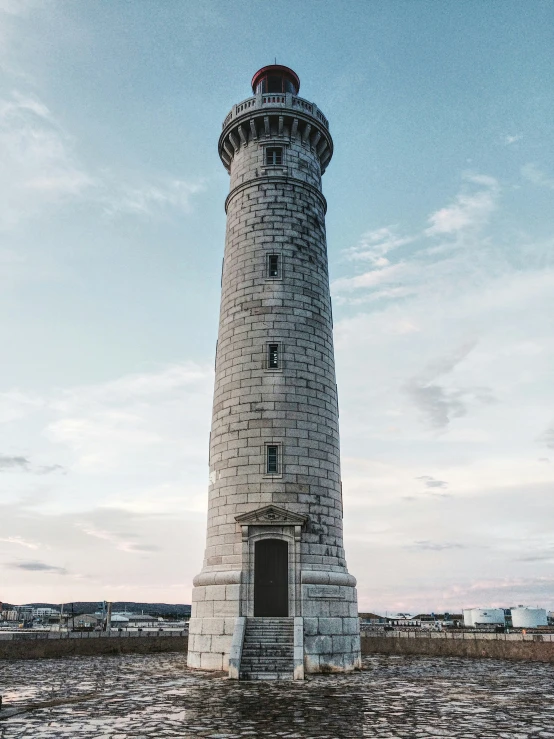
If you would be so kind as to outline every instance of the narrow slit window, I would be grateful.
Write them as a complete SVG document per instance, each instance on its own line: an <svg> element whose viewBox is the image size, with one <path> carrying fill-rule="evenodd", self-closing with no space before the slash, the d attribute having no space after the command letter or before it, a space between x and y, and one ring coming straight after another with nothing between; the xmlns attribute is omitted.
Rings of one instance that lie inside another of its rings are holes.
<svg viewBox="0 0 554 739"><path fill-rule="evenodd" d="M268 369L279 369L279 344L275 343L268 344Z"/></svg>
<svg viewBox="0 0 554 739"><path fill-rule="evenodd" d="M279 447L276 445L268 445L266 448L266 468L267 474L278 474L279 470Z"/></svg>
<svg viewBox="0 0 554 739"><path fill-rule="evenodd" d="M280 260L279 255L274 254L270 254L268 257L268 276L271 278L280 278Z"/></svg>
<svg viewBox="0 0 554 739"><path fill-rule="evenodd" d="M265 149L266 159L266 165L271 166L282 165L283 161L283 151L282 147L269 147Z"/></svg>

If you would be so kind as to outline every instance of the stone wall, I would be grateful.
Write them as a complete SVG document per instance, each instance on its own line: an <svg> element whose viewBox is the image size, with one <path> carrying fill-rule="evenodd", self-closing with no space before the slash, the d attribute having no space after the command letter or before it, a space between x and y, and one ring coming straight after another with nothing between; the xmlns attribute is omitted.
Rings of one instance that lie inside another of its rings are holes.
<svg viewBox="0 0 554 739"><path fill-rule="evenodd" d="M227 670L234 630L242 618L255 616L254 598L255 544L263 538L286 540L288 547L288 617L311 619L303 633L307 672L355 669L360 664L355 580L347 571L343 542L338 406L333 344L333 328L325 227L326 202L321 190L321 176L332 155L332 142L325 117L310 102L295 103L291 95L264 96L237 105L225 122L218 150L231 177L230 192L226 200L227 220L209 457L210 475L206 548L202 571L194 581L188 665L195 668ZM273 525L259 519L245 524L244 517L270 506L278 507L282 521ZM269 472L267 464L267 446L278 448L278 465ZM269 366L269 344L277 345L278 366ZM277 261L276 274L270 274L270 257ZM279 152L278 163L268 155L268 149Z"/></svg>
<svg viewBox="0 0 554 739"><path fill-rule="evenodd" d="M115 636L104 634L87 634L82 636L78 634L54 638L51 634L46 637L36 638L34 634L24 635L16 634L18 638L6 639L7 635L2 635L0 642L0 660L9 659L28 659L57 658L71 656L89 656L130 654L134 653L141 654L164 652L182 652L186 654L188 646L188 637L182 634L176 634L129 636Z"/></svg>
<svg viewBox="0 0 554 739"><path fill-rule="evenodd" d="M381 632L377 634L361 633L361 655L374 654L381 654L402 656L413 655L436 657L459 657L505 659L550 662L554 662L554 635L490 634L454 633L436 633L416 635L412 632Z"/></svg>

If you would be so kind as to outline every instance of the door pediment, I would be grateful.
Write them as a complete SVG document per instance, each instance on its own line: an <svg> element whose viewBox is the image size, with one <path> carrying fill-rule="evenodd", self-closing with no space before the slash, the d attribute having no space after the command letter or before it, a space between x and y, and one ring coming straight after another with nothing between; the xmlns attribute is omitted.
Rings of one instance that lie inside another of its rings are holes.
<svg viewBox="0 0 554 739"><path fill-rule="evenodd" d="M297 514L280 507L273 505L268 505L250 512L238 515L234 519L242 526L254 525L258 526L262 525L283 526L301 526L305 524L308 519L308 516Z"/></svg>

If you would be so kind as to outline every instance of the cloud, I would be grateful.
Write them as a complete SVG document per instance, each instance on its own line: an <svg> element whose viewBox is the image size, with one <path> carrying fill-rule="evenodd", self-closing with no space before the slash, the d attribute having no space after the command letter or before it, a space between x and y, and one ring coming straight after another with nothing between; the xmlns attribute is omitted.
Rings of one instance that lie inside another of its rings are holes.
<svg viewBox="0 0 554 739"><path fill-rule="evenodd" d="M554 561L554 545L549 549L541 552L537 552L533 554L529 554L518 558L518 561L525 562L541 562Z"/></svg>
<svg viewBox="0 0 554 739"><path fill-rule="evenodd" d="M441 551L459 549L466 549L465 545L455 542L435 542L427 540L423 540L421 541L415 541L412 545L408 545L406 548L424 551L432 551L436 552Z"/></svg>
<svg viewBox="0 0 554 739"><path fill-rule="evenodd" d="M137 536L127 531L122 532L111 530L104 530L95 528L94 524L77 522L76 527L89 536L107 541L113 545L117 550L132 553L151 553L161 551L161 547L156 545L136 543L128 539L133 538Z"/></svg>
<svg viewBox="0 0 554 739"><path fill-rule="evenodd" d="M28 471L30 467L30 462L28 458L21 456L13 456L0 454L0 471L5 470L16 469Z"/></svg>
<svg viewBox="0 0 554 739"><path fill-rule="evenodd" d="M527 180L533 184L541 187L545 187L550 189L554 189L554 177L548 176L541 170L537 164L533 163L526 163L521 170L522 176Z"/></svg>
<svg viewBox="0 0 554 739"><path fill-rule="evenodd" d="M38 549L39 545L32 542L27 541L22 538L18 536L11 536L9 537L3 537L5 538L0 537L0 542L18 545L31 549Z"/></svg>
<svg viewBox="0 0 554 739"><path fill-rule="evenodd" d="M28 561L24 562L19 562L9 563L8 566L13 569L18 569L30 572L39 572L62 575L67 575L68 573L67 568L47 564L39 561Z"/></svg>
<svg viewBox="0 0 554 739"><path fill-rule="evenodd" d="M94 180L76 160L73 151L73 142L53 118L48 108L39 99L16 91L8 98L0 99L0 229L11 228L24 218L35 215L42 209L79 196L94 184Z"/></svg>
<svg viewBox="0 0 554 739"><path fill-rule="evenodd" d="M127 173L118 173L96 165L89 167L77 155L77 142L64 128L46 104L36 96L14 90L9 97L0 98L0 229L12 229L21 221L68 202L85 203L111 217L127 215L148 218L161 216L170 211L191 212L191 198L206 187L201 179L190 181L170 175L137 176Z"/></svg>
<svg viewBox="0 0 554 739"><path fill-rule="evenodd" d="M453 419L466 415L470 406L475 403L490 404L495 400L489 387L446 388L433 381L440 377L449 374L463 361L476 345L475 341L464 344L451 353L430 363L421 374L408 381L405 386L405 392L430 425L437 429L445 429Z"/></svg>
<svg viewBox="0 0 554 739"><path fill-rule="evenodd" d="M0 454L0 472L8 470L16 470L43 475L57 472L61 472L65 473L65 468L58 464L37 466L32 464L28 457L17 455L8 455Z"/></svg>
<svg viewBox="0 0 554 739"><path fill-rule="evenodd" d="M491 214L496 209L499 190L497 179L484 175L465 175L464 178L467 184L463 191L459 193L452 204L433 213L429 217L430 226L426 229L425 233L430 236L449 235L456 234L465 230L481 228L488 220ZM476 192L474 186L479 186Z"/></svg>
<svg viewBox="0 0 554 739"><path fill-rule="evenodd" d="M539 441L544 444L549 448L554 450L554 426L551 426L545 430L539 437ZM542 457L540 461L547 461L549 460Z"/></svg>
<svg viewBox="0 0 554 739"><path fill-rule="evenodd" d="M414 241L416 237L406 236L399 236L396 232L396 226L390 226L367 232L363 234L356 246L350 248L343 251L343 254L347 261L369 261L375 267L380 268L388 265L390 261L386 258L386 254L400 247L408 244Z"/></svg>
<svg viewBox="0 0 554 739"><path fill-rule="evenodd" d="M416 479L424 481L426 487L431 488L446 488L448 485L448 483L444 481L436 479L427 475L423 475L425 476L421 476L414 478Z"/></svg>
<svg viewBox="0 0 554 739"><path fill-rule="evenodd" d="M503 141L504 145L510 145L522 139L522 135L505 135Z"/></svg>
<svg viewBox="0 0 554 739"><path fill-rule="evenodd" d="M451 205L434 212L428 217L429 227L418 233L410 235L399 235L397 226L389 226L366 232L355 246L347 249L343 253L346 261L359 265L367 261L372 269L360 274L338 278L331 283L332 293L337 296L338 302L356 305L384 300L406 299L415 297L423 290L430 290L428 269L433 266L439 273L437 279L443 281L467 258L473 249L483 249L483 243L477 243L480 232L487 223L492 213L496 209L500 188L496 179L487 175L467 174L463 175L464 185ZM409 254L405 254L399 259L395 251L410 244L414 244ZM371 291L362 297L344 297L349 293L360 290ZM436 236L457 237L437 244ZM456 250L462 252L455 260L451 253ZM438 256L442 258L437 262L431 263Z"/></svg>
<svg viewBox="0 0 554 739"><path fill-rule="evenodd" d="M375 270L350 278L340 278L334 281L331 286L333 291L337 293L343 292L347 292L362 288L375 288L388 283L395 283L408 272L408 265L402 262L394 265L387 266L381 269Z"/></svg>
<svg viewBox="0 0 554 739"><path fill-rule="evenodd" d="M192 196L204 190L204 185L201 181L193 182L169 178L164 179L159 178L157 182L145 183L138 186L124 185L114 187L114 192L102 200L104 213L110 216L127 215L135 215L145 217L153 217L171 209L179 210L187 213L191 211L191 202Z"/></svg>

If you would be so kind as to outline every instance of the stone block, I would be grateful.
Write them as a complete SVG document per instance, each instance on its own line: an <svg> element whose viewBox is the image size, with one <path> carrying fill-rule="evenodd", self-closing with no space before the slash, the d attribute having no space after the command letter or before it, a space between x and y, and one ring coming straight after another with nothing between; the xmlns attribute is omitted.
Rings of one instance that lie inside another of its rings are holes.
<svg viewBox="0 0 554 739"><path fill-rule="evenodd" d="M211 618L214 616L213 601L202 601L195 604L196 606L196 610L195 617L200 618ZM217 613L221 616L222 614Z"/></svg>
<svg viewBox="0 0 554 739"><path fill-rule="evenodd" d="M206 635L219 634L223 633L224 623L224 619L220 618L206 618L201 620L201 634Z"/></svg>
<svg viewBox="0 0 554 739"><path fill-rule="evenodd" d="M312 653L305 653L304 658L304 662L305 672L309 674L319 673L319 655Z"/></svg>
<svg viewBox="0 0 554 739"><path fill-rule="evenodd" d="M360 626L358 617L355 618L349 617L342 619L343 633L352 635L359 634L359 630Z"/></svg>
<svg viewBox="0 0 554 739"><path fill-rule="evenodd" d="M208 670L223 670L223 654L203 652L200 656L200 668Z"/></svg>
<svg viewBox="0 0 554 739"><path fill-rule="evenodd" d="M203 601L205 600L205 596L206 588L202 586L197 586L193 589L192 596L192 602Z"/></svg>
<svg viewBox="0 0 554 739"><path fill-rule="evenodd" d="M304 624L304 632L305 636L314 636L318 634L318 618L307 618L305 616L303 620Z"/></svg>
<svg viewBox="0 0 554 739"><path fill-rule="evenodd" d="M187 664L189 668L199 669L201 665L201 657L200 653L191 651L190 648L187 654Z"/></svg>
<svg viewBox="0 0 554 739"><path fill-rule="evenodd" d="M211 635L194 635L192 645L192 650L198 652L209 652L211 647L212 637Z"/></svg>
<svg viewBox="0 0 554 739"><path fill-rule="evenodd" d="M318 636L305 637L305 652L311 654L322 654L331 653L333 648L332 637L330 636L316 635Z"/></svg>
<svg viewBox="0 0 554 739"><path fill-rule="evenodd" d="M319 634L326 635L338 635L343 633L342 628L342 618L319 618L318 629Z"/></svg>
<svg viewBox="0 0 554 739"><path fill-rule="evenodd" d="M211 652L219 652L228 654L230 650L232 641L232 635L218 635L220 636L213 635L211 642Z"/></svg>
<svg viewBox="0 0 554 739"><path fill-rule="evenodd" d="M351 639L349 636L339 635L332 635L332 651L337 654L339 653L350 652L352 651L351 646Z"/></svg>

